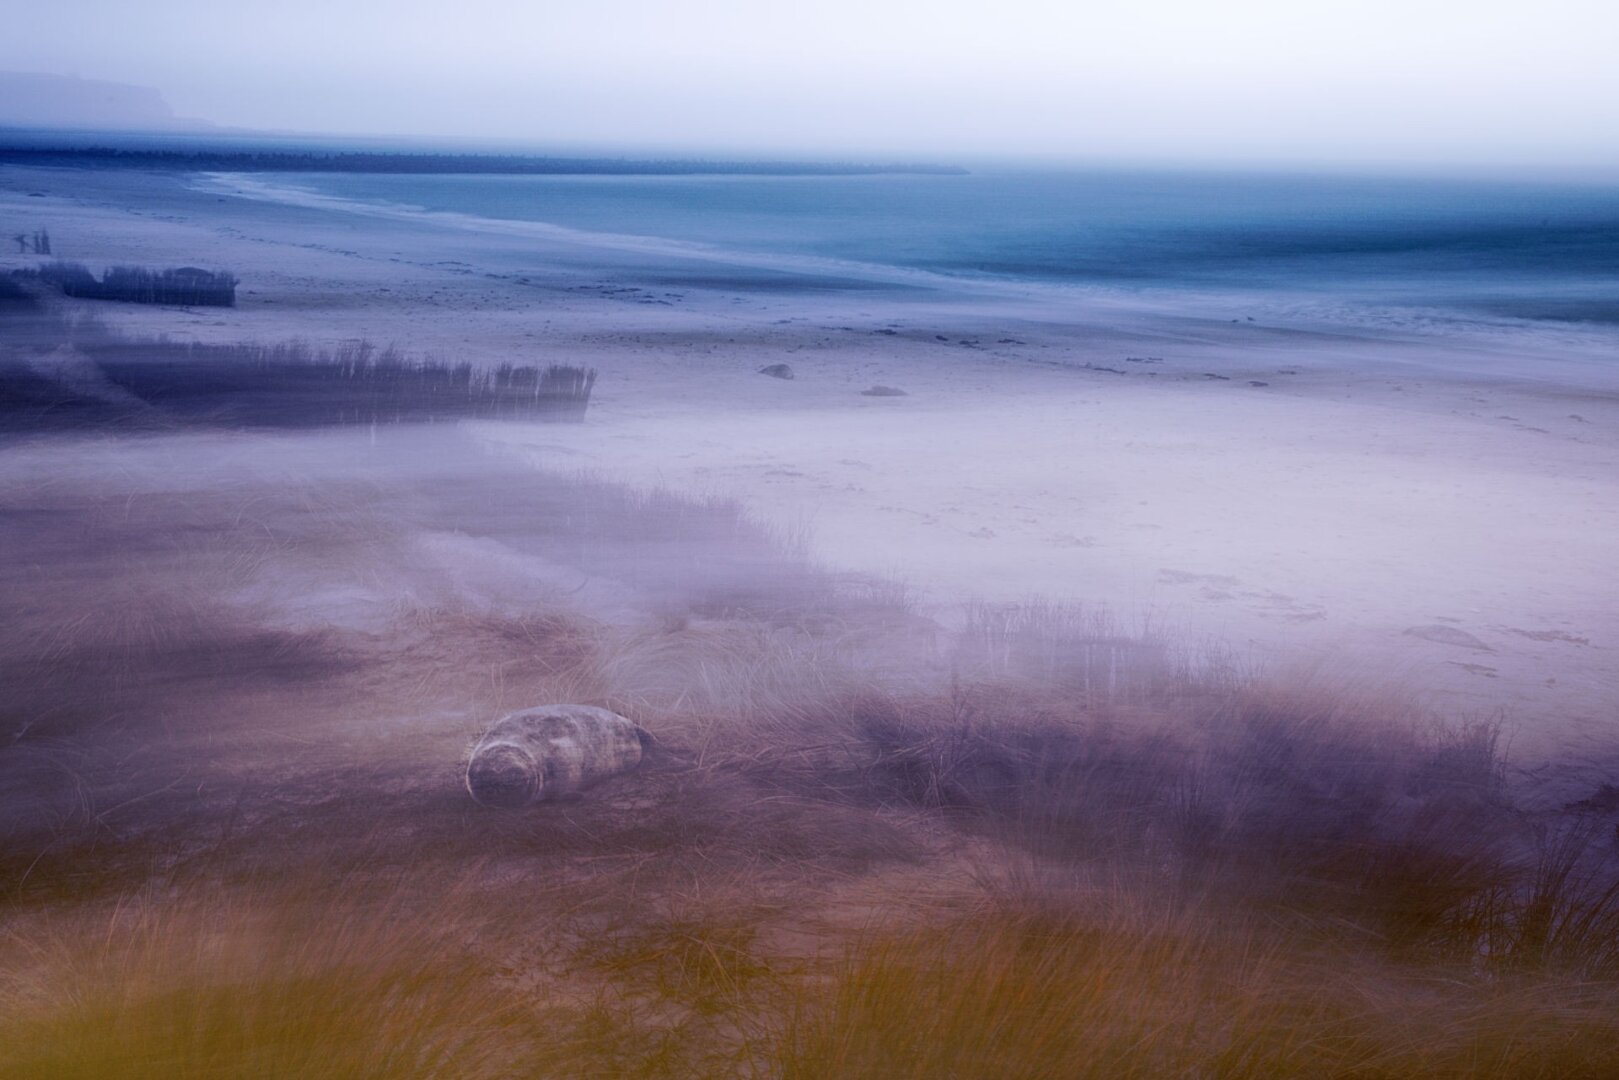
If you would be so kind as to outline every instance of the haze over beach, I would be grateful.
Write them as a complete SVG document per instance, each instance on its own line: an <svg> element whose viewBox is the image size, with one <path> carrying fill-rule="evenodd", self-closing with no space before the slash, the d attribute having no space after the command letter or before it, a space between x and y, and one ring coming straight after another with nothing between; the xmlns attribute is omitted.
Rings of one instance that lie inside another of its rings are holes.
<svg viewBox="0 0 1619 1080"><path fill-rule="evenodd" d="M18 72L0 74L0 595L0 1076L1605 1077L1619 1070L1619 76L1609 60L1619 15L1597 3L1203 7L1166 0L1115 9L830 3L790 14L744 5L289 4L229 12L180 0L132 7L95 1L7 14Z"/></svg>
<svg viewBox="0 0 1619 1080"><path fill-rule="evenodd" d="M1016 1L990 11L973 4L835 1L792 10L711 0L675 7L648 0L614 0L585 8L478 0L457 6L358 0L337 8L310 0L243 7L224 20L202 0L174 0L139 9L107 0L84 0L70 8L31 4L8 17L20 68L159 88L177 113L235 127L312 134L454 137L694 153L1010 156L1062 161L1254 164L1394 169L1592 170L1613 178L1619 161L1610 132L1619 126L1619 79L1610 63L1615 13L1598 0L1559 0L1532 10L1501 0L1459 6L1439 0L1308 8L1259 0L1221 7L1167 0L1115 8Z"/></svg>

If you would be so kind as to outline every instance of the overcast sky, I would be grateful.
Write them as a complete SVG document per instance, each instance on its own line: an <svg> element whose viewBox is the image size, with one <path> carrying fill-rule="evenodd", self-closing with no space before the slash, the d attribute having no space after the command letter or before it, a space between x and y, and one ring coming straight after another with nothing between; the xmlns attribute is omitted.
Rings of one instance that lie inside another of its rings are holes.
<svg viewBox="0 0 1619 1080"><path fill-rule="evenodd" d="M316 132L508 137L542 142L676 148L923 154L1007 153L1113 159L1512 165L1619 170L1619 0L1107 0L933 0L584 0L278 0L23 0L6 14L7 66L156 86L179 114L231 125Z"/></svg>

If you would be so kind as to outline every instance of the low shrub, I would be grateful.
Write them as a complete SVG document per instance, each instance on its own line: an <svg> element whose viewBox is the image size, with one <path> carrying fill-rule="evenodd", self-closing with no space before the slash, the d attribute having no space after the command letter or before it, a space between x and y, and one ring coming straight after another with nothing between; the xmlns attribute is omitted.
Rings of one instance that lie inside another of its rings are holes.
<svg viewBox="0 0 1619 1080"><path fill-rule="evenodd" d="M99 280L82 264L55 261L39 268L38 275L41 280L56 286L66 295L77 298L109 300L136 303L193 306L235 306L238 280L232 273L189 267L155 270L140 267L120 266L108 268Z"/></svg>

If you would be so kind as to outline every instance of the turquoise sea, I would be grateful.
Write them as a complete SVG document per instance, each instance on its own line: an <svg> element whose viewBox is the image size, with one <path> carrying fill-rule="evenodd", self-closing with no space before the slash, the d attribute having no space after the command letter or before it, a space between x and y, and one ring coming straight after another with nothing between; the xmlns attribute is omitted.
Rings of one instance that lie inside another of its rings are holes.
<svg viewBox="0 0 1619 1080"><path fill-rule="evenodd" d="M1619 188L1589 185L1266 174L989 169L958 176L552 176L279 174L274 181L354 200L690 242L747 252L830 258L965 276L1079 283L1127 288L1319 292L1347 302L1414 305L1498 318L1619 324Z"/></svg>

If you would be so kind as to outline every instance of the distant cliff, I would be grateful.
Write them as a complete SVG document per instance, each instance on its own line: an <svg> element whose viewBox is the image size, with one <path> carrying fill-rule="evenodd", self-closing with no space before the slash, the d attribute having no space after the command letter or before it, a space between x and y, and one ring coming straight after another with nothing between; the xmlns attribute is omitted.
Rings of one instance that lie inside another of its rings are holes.
<svg viewBox="0 0 1619 1080"><path fill-rule="evenodd" d="M177 117L157 89L120 83L49 74L0 71L0 126L83 129L196 130L210 125Z"/></svg>

